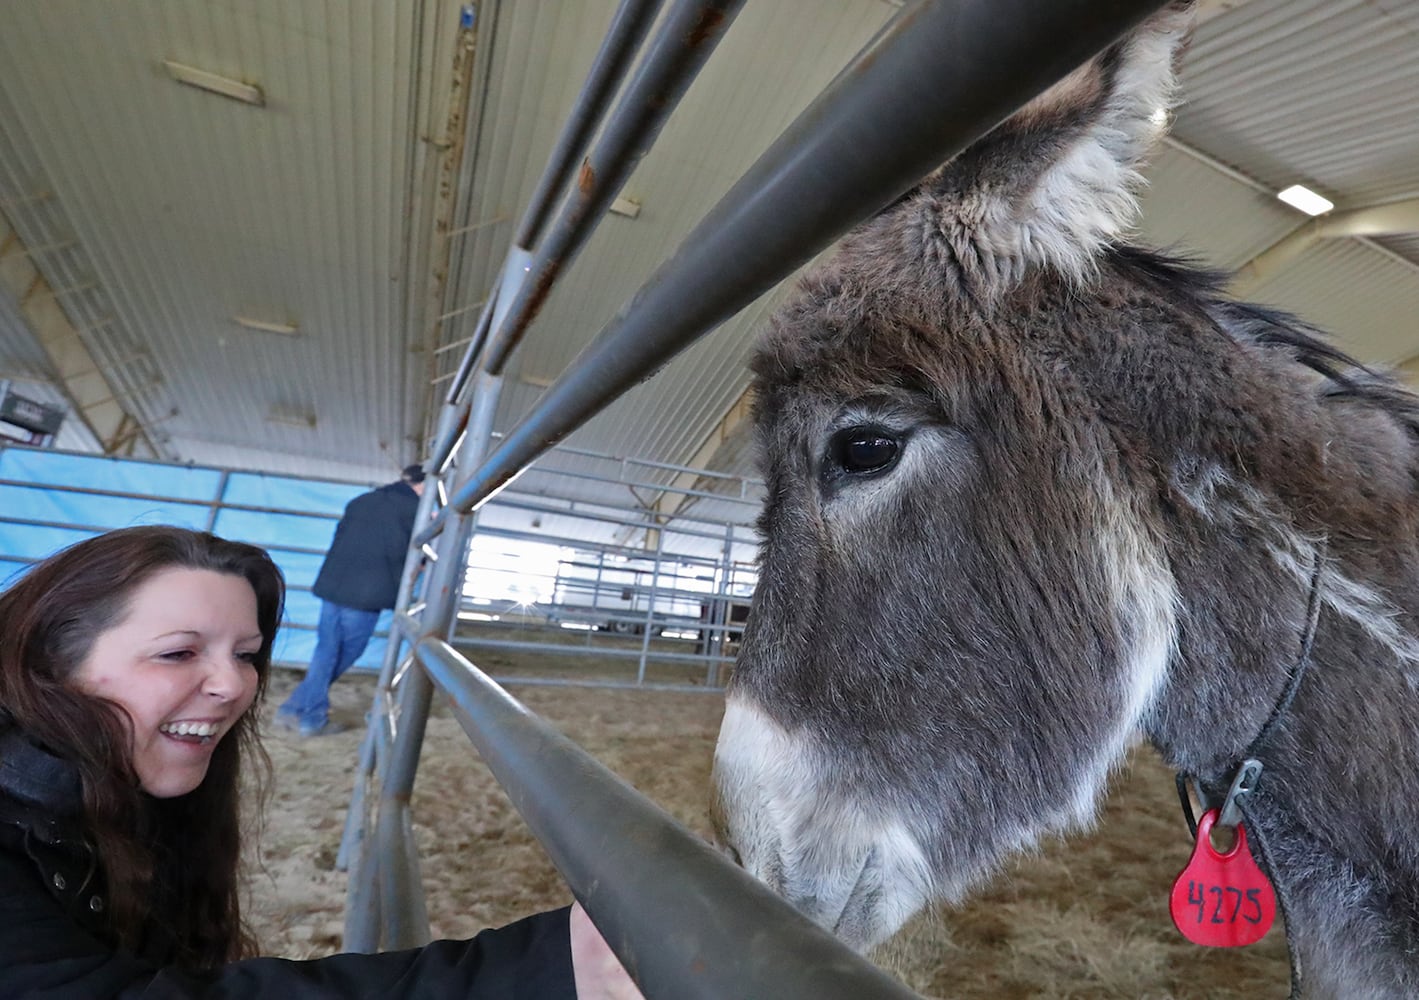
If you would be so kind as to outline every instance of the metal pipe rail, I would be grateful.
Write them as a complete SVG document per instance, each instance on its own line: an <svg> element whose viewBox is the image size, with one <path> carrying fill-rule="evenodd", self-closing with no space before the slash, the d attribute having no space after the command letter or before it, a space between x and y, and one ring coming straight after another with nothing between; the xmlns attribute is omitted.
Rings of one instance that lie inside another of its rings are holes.
<svg viewBox="0 0 1419 1000"><path fill-rule="evenodd" d="M642 517L603 513L587 508L566 508L500 497L497 506L503 510L515 510L530 513L630 527L659 529L666 533L690 538L723 539L723 532L715 532L688 527L678 527L672 528L648 522ZM687 516L686 520L698 523L717 523ZM602 505L606 509L613 509L608 505Z"/></svg>
<svg viewBox="0 0 1419 1000"><path fill-rule="evenodd" d="M592 473L557 469L553 470L529 470L535 472L542 472L557 479L574 479L605 483L609 485L623 486L629 490L640 489L689 498L714 500L756 506L762 502L761 496L735 495L685 487L678 487L671 483L657 483L640 480L622 479L612 479ZM548 499L571 502L596 503L591 501L569 499L552 494L538 493ZM676 517L696 519L693 514L683 514ZM698 475L698 470L684 469L683 472L694 472ZM604 502L601 506L616 506ZM727 479L734 479L740 477L723 477ZM756 481L755 486L762 488ZM705 479L712 478L706 474Z"/></svg>
<svg viewBox="0 0 1419 1000"><path fill-rule="evenodd" d="M575 258L627 179L653 143L664 124L737 15L745 0L676 0L648 46L635 73L586 158L577 184L571 189L528 268L527 278L521 283L505 314L490 332L478 364L491 375L501 374L508 357L541 307L563 268Z"/></svg>
<svg viewBox="0 0 1419 1000"><path fill-rule="evenodd" d="M613 455L592 450L563 445L557 449L559 454L576 456L619 463L624 466L633 465L672 473L693 472L699 477L739 481L744 484L755 484L761 486L763 482L753 477L746 477L741 474L724 472L629 456ZM505 435L500 432L494 432L491 436L494 441L501 441ZM658 489L670 488L665 484L658 483L653 486ZM618 479L617 482L628 481Z"/></svg>
<svg viewBox="0 0 1419 1000"><path fill-rule="evenodd" d="M598 929L649 1000L722 1000L729 997L813 998L817 1000L908 1000L916 995L856 954L686 829L559 732L523 706L441 640L425 638L415 646L416 656L436 686L450 698L456 717Z"/></svg>
<svg viewBox="0 0 1419 1000"><path fill-rule="evenodd" d="M539 543L553 543L573 548L582 544L581 540L564 536L549 535L541 531L522 531L515 529L492 527L480 527L479 536ZM650 560L654 550L647 550L641 547L603 543L596 546L598 551L603 551L610 555L625 555L628 559L641 560ZM677 562L708 567L712 563L707 557L670 551L665 557ZM744 545L754 544L752 540L736 538L736 543ZM682 532L666 530L666 535L679 536ZM608 569L620 567L608 566Z"/></svg>
<svg viewBox="0 0 1419 1000"><path fill-rule="evenodd" d="M535 458L694 341L758 297L849 228L893 201L919 180L1162 5L1161 0L928 0L902 13L781 136L683 242L679 250L628 303L450 499L449 509L471 511L503 487ZM417 536L423 542L442 529L438 520Z"/></svg>
<svg viewBox="0 0 1419 1000"><path fill-rule="evenodd" d="M348 871L351 857L360 855L369 817L365 793L380 761L388 752L388 704L378 695L390 690L400 662L400 653L410 636L417 635L417 631L410 631L408 623L414 613L411 606L425 562L420 549L411 546L405 555L395 607L400 610L390 624L378 677L376 699L370 714L370 722L359 751L359 762L336 864L339 870ZM352 889L347 896L347 924L354 908L371 908L370 900L361 898L360 879L351 878ZM420 497L415 516L416 522L428 518L438 497L433 490L425 489Z"/></svg>
<svg viewBox="0 0 1419 1000"><path fill-rule="evenodd" d="M613 461L626 465L632 465L674 473L693 472L702 477L729 480L736 480L746 483L762 483L755 479L738 474L697 468L654 460L627 456L614 456L590 450L567 446L558 449L560 454L571 455ZM504 435L494 434L494 439L501 440ZM666 488L665 484L656 484L661 488Z"/></svg>
<svg viewBox="0 0 1419 1000"><path fill-rule="evenodd" d="M498 649L515 650L521 652L540 652L554 655L586 655L589 646L582 644L562 644L490 639L462 636L455 639L459 648ZM722 654L680 653L654 651L646 658L659 662L689 666L704 665L710 658L726 667L733 663L733 658ZM595 650L597 656L611 659L634 660L642 656L640 649L599 648ZM671 685L661 684L660 687L699 692L710 691L721 695L724 689L699 685ZM526 680L510 673L503 677L509 683L539 683L544 684L567 679L561 678L530 678ZM652 683L628 682L624 685L634 689L650 689ZM599 680L593 684L577 682L581 686L612 686L612 682L603 683Z"/></svg>
<svg viewBox="0 0 1419 1000"><path fill-rule="evenodd" d="M563 189L574 165L581 157L613 94L623 78L661 6L662 0L621 0L575 104L564 125L545 169L525 211L514 241L516 245L529 249L535 244L558 193Z"/></svg>
<svg viewBox="0 0 1419 1000"><path fill-rule="evenodd" d="M593 687L599 690L608 690L701 695L723 697L723 685L683 684L653 682L598 680L590 682L573 678L522 678L514 676L493 676L491 680L502 685L516 685L524 687L557 688L584 688Z"/></svg>
<svg viewBox="0 0 1419 1000"><path fill-rule="evenodd" d="M0 478L0 486L5 486L89 496L150 501L200 507L209 507L216 503L223 509L252 513L287 515L335 521L339 520L340 514L311 511L295 508L273 507L225 501L220 495L209 499L108 489ZM303 482L330 482L325 480L302 478ZM324 553L325 549L311 550ZM338 485L354 485L346 482ZM106 527L97 530L111 530Z"/></svg>

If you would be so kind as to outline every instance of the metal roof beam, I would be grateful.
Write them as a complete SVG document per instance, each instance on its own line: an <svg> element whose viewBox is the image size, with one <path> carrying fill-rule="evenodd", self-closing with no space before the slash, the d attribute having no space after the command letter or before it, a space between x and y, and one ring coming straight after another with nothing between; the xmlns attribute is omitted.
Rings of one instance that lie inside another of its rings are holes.
<svg viewBox="0 0 1419 1000"><path fill-rule="evenodd" d="M1419 197L1406 200L1361 207L1317 217L1298 226L1238 269L1232 287L1237 295L1244 296L1277 273L1322 240L1341 238L1361 238L1419 232Z"/></svg>
<svg viewBox="0 0 1419 1000"><path fill-rule="evenodd" d="M30 261L31 250L25 248L24 240L0 216L0 246L18 247L19 251L0 258L0 286L14 297L22 317L38 343L44 350L75 413L94 438L101 442L107 455L122 449L129 455L158 456L143 430L142 421L121 404L124 393L109 382L102 365L92 354L58 302L56 293Z"/></svg>

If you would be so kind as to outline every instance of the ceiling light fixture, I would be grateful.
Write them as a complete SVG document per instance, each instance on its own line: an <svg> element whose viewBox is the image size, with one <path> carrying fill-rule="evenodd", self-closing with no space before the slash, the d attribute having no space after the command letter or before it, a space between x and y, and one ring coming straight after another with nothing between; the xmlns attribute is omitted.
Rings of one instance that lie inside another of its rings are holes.
<svg viewBox="0 0 1419 1000"><path fill-rule="evenodd" d="M639 200L627 197L616 197L609 209L610 213L633 219L638 217L642 206Z"/></svg>
<svg viewBox="0 0 1419 1000"><path fill-rule="evenodd" d="M233 321L238 325L251 330L262 332L273 333L289 336L297 336L299 332L299 325L293 322L283 321L268 321L239 315L233 317Z"/></svg>
<svg viewBox="0 0 1419 1000"><path fill-rule="evenodd" d="M1301 185L1297 184L1281 191L1276 195L1279 199L1295 208L1312 216L1318 216L1330 211L1334 208L1334 204L1329 200Z"/></svg>
<svg viewBox="0 0 1419 1000"><path fill-rule="evenodd" d="M171 78L179 82L216 94L256 106L265 106L265 98L262 89L258 86L168 60L164 60L163 65Z"/></svg>
<svg viewBox="0 0 1419 1000"><path fill-rule="evenodd" d="M317 425L317 418L314 412L293 407L273 405L265 418L268 423L305 429L314 429Z"/></svg>

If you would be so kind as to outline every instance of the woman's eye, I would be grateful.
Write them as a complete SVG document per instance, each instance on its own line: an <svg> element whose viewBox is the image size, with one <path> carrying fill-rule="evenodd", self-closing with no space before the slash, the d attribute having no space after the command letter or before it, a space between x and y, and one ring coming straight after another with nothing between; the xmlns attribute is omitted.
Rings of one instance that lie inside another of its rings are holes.
<svg viewBox="0 0 1419 1000"><path fill-rule="evenodd" d="M172 650L160 654L160 658L166 660L174 662L183 662L195 655L193 651L188 649Z"/></svg>
<svg viewBox="0 0 1419 1000"><path fill-rule="evenodd" d="M841 433L835 438L834 459L839 468L849 474L862 474L882 471L894 463L900 451L899 440L880 431L856 429Z"/></svg>
<svg viewBox="0 0 1419 1000"><path fill-rule="evenodd" d="M243 663L253 665L256 663L259 655L259 650L238 652L235 657Z"/></svg>

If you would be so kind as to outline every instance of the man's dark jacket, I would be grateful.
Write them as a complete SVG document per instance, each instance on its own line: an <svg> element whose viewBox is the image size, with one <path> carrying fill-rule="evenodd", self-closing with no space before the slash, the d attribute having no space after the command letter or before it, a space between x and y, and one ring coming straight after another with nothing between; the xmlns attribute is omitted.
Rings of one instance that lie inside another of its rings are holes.
<svg viewBox="0 0 1419 1000"><path fill-rule="evenodd" d="M167 965L159 948L147 947L141 957L109 943L100 918L105 902L102 873L78 826L81 805L79 777L73 766L41 749L0 720L0 999L15 1000L31 997L53 1000L176 1000L190 998L322 1000L345 998L424 998L434 1000L575 1000L566 908L537 915L466 941L437 941L423 948L378 954L345 954L303 962L263 957L233 962L208 972L190 972Z"/></svg>
<svg viewBox="0 0 1419 1000"><path fill-rule="evenodd" d="M394 608L397 598L401 576L420 499L411 486L401 479L354 498L346 507L313 588L313 592L323 600L350 608L372 611Z"/></svg>

